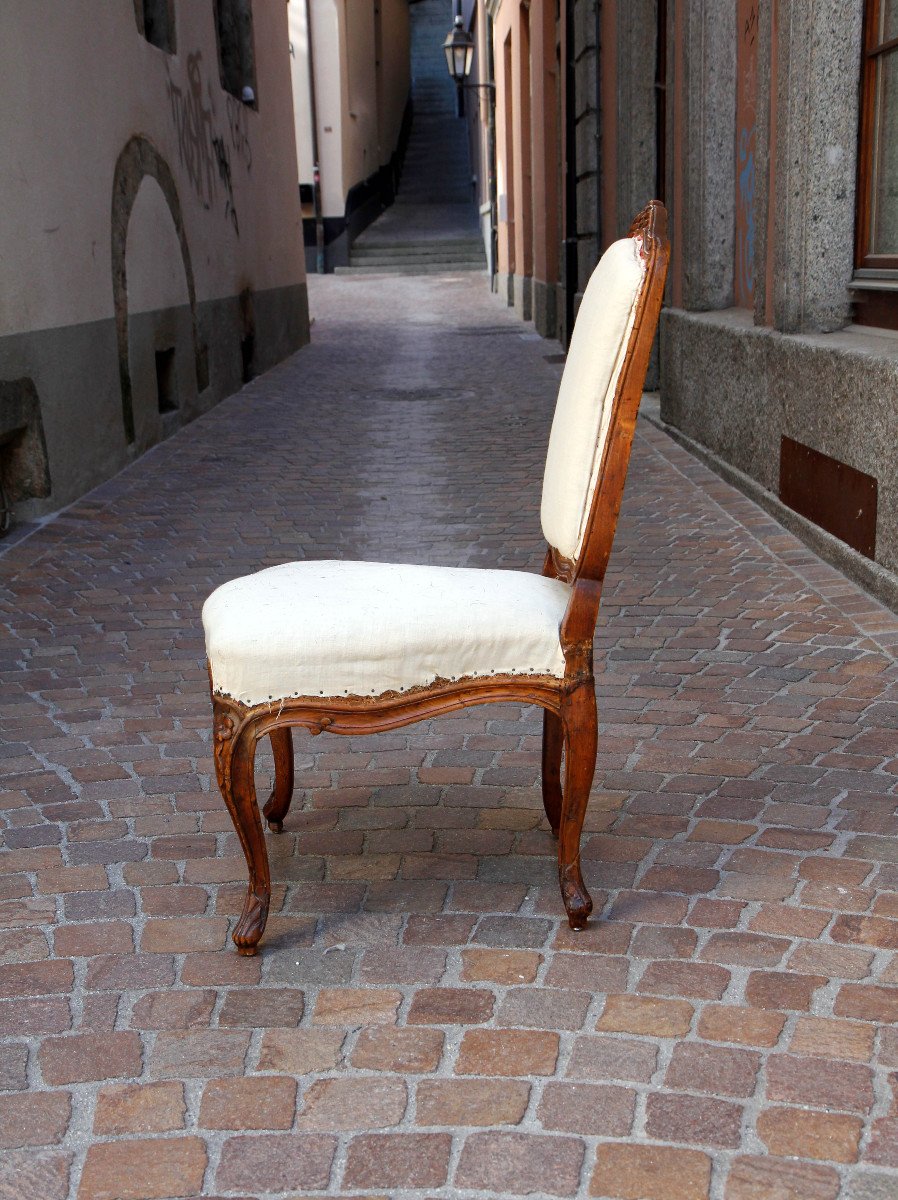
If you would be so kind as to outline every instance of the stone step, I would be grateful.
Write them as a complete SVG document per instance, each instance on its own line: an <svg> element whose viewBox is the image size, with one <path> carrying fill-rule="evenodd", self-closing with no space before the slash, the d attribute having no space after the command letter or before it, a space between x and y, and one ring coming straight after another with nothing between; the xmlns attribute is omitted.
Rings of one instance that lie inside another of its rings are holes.
<svg viewBox="0 0 898 1200"><path fill-rule="evenodd" d="M467 165L468 160L467 147L449 147L425 146L414 148L410 147L406 154L405 164L410 167L438 164L455 167Z"/></svg>
<svg viewBox="0 0 898 1200"><path fill-rule="evenodd" d="M436 138L434 145L410 148L406 156L406 163L410 160L413 166L418 165L423 168L435 165L443 165L457 169L461 166L467 166L468 160L467 146L442 146L436 143Z"/></svg>
<svg viewBox="0 0 898 1200"><path fill-rule="evenodd" d="M463 190L452 190L443 188L438 191L417 191L407 192L397 200L397 203L409 207L422 205L427 206L442 203L459 204L472 202L472 193L470 188Z"/></svg>
<svg viewBox="0 0 898 1200"><path fill-rule="evenodd" d="M470 191L470 179L466 163L454 171L449 170L445 171L438 169L444 164L435 161L430 170L404 172L401 178L404 183L406 191L416 188L424 190L441 190L454 187L457 191Z"/></svg>
<svg viewBox="0 0 898 1200"><path fill-rule="evenodd" d="M472 197L470 192L455 193L442 190L438 192L425 192L408 194L401 203L397 202L406 209L414 209L418 207L428 207L444 202L458 205L471 202Z"/></svg>
<svg viewBox="0 0 898 1200"><path fill-rule="evenodd" d="M429 172L438 169L444 174L451 175L463 172L467 175L468 165L468 155L448 158L438 154L434 154L420 160L409 163L407 159L403 168L404 174L421 174L425 171Z"/></svg>
<svg viewBox="0 0 898 1200"><path fill-rule="evenodd" d="M448 153L459 153L467 148L467 139L463 130L456 131L451 128L443 128L441 123L432 129L418 128L411 135L407 148L407 153L412 154L443 149ZM451 118L454 124L455 119Z"/></svg>
<svg viewBox="0 0 898 1200"><path fill-rule="evenodd" d="M481 252L464 255L448 255L392 256L388 255L359 257L351 251L349 265L355 267L395 267L434 265L485 267L485 258L481 248Z"/></svg>
<svg viewBox="0 0 898 1200"><path fill-rule="evenodd" d="M468 171L468 154L447 155L437 152L432 152L418 160L413 160L410 164L407 159L404 169L413 172L443 168L445 173L453 173L461 170Z"/></svg>
<svg viewBox="0 0 898 1200"><path fill-rule="evenodd" d="M477 264L435 263L413 264L405 265L361 266L335 267L334 273L340 275L362 274L421 275L463 272L485 271L486 267L484 261Z"/></svg>
<svg viewBox="0 0 898 1200"><path fill-rule="evenodd" d="M411 242L381 242L368 246L358 240L352 248L352 258L381 258L388 256L399 258L442 257L455 257L468 258L475 254L484 254L484 243L478 238L472 238L465 241L440 240Z"/></svg>
<svg viewBox="0 0 898 1200"><path fill-rule="evenodd" d="M405 162L428 159L467 160L467 142L460 141L454 144L442 139L438 142L434 140L422 140L417 143L413 138L406 149Z"/></svg>

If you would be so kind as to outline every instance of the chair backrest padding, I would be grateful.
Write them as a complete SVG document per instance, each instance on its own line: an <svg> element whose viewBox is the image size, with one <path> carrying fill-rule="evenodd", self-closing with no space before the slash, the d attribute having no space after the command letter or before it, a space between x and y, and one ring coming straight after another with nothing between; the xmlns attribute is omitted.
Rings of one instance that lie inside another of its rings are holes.
<svg viewBox="0 0 898 1200"><path fill-rule="evenodd" d="M542 530L547 542L566 558L575 562L581 549L610 424L615 395L637 311L637 303L647 269L637 238L626 238L612 244L599 261L586 288L577 317L558 394L545 467L541 509Z"/></svg>

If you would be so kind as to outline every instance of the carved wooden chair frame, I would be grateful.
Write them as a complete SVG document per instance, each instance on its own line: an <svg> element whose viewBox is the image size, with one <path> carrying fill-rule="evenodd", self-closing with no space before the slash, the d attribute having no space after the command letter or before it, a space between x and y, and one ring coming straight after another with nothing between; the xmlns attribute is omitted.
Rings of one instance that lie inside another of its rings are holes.
<svg viewBox="0 0 898 1200"><path fill-rule="evenodd" d="M597 712L593 668L593 641L604 577L609 559L624 488L636 418L661 305L669 255L666 209L654 200L635 219L627 235L639 239L646 267L624 361L615 389L611 419L581 551L574 563L549 546L542 573L572 585L559 636L566 664L563 678L533 675L443 680L407 692L341 699L305 697L249 707L224 695L212 694L214 758L219 787L239 837L248 864L249 882L243 909L232 936L240 954L254 955L267 923L271 889L268 857L254 785L255 746L262 737L269 736L274 756L275 786L262 811L270 830L280 833L294 790L292 727L350 735L379 733L473 705L511 701L543 708L542 795L547 818L558 839L558 869L562 897L571 929L584 929L593 904L583 881L580 862L580 838L595 768L597 748ZM565 767L562 787L561 766L563 750Z"/></svg>

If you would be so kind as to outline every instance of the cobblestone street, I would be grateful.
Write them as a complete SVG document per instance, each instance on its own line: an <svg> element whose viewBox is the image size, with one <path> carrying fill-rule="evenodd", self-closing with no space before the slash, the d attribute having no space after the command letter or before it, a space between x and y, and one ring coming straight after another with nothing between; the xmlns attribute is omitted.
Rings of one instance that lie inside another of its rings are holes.
<svg viewBox="0 0 898 1200"><path fill-rule="evenodd" d="M538 517L542 467L560 368L557 343L543 341L488 292L484 276L311 278L312 344L22 540L0 557L4 845L0 865L0 1200L335 1196L426 1200L527 1195L652 1200L896 1200L898 1178L898 620L642 417L597 634L600 752L582 851L597 914L584 934L567 930L539 787L541 717L537 710L496 705L369 739L296 734L297 796L282 835L267 834L274 881L273 913L259 957L239 958L228 938L245 890L246 865L214 781L200 610L207 593L227 579L294 558L352 558L541 570L544 552ZM259 795L268 796L273 769L267 748L257 757Z"/></svg>

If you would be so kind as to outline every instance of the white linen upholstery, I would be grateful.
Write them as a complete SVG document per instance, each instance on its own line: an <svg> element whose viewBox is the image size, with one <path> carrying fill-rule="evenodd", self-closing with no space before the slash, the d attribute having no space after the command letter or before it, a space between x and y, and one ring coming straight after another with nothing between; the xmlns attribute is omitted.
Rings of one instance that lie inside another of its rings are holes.
<svg viewBox="0 0 898 1200"><path fill-rule="evenodd" d="M524 572L343 561L292 562L225 583L208 598L202 612L214 691L251 705L301 696L325 697L370 696L429 684L436 680L500 674L539 674L562 678L565 664L558 633L569 596L569 587L559 581Z"/></svg>
<svg viewBox="0 0 898 1200"><path fill-rule="evenodd" d="M573 332L557 400L545 468L541 510L542 529L547 542L567 558L575 561L579 554L601 464L602 454L610 422L612 403L635 317L636 303L646 268L637 239L627 238L613 243L601 258L584 293Z"/></svg>

